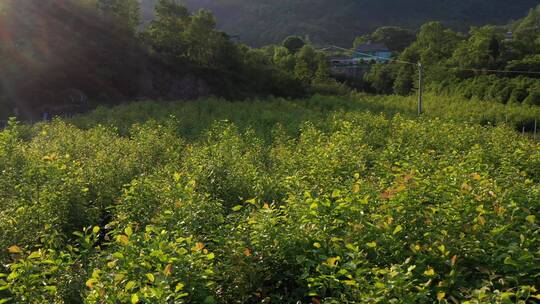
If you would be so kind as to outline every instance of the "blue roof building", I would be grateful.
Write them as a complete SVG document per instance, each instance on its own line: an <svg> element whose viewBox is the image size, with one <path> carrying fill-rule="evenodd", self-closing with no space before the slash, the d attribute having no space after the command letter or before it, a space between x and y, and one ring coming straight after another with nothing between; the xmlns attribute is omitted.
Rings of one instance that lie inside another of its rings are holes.
<svg viewBox="0 0 540 304"><path fill-rule="evenodd" d="M369 41L366 43L358 46L355 50L353 57L356 61L367 62L365 61L385 62L392 57L392 53L385 44L381 43L376 43Z"/></svg>

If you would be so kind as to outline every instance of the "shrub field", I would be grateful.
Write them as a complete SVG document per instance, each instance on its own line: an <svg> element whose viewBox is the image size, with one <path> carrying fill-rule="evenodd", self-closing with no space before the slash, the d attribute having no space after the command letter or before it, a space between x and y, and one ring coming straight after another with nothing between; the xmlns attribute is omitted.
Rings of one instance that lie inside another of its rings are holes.
<svg viewBox="0 0 540 304"><path fill-rule="evenodd" d="M101 108L88 115L32 125L21 125L13 121L0 134L0 303L463 303L536 303L540 297L540 142L515 130L531 132L535 118L540 118L539 108L477 102L452 101L450 97L428 96L425 116L416 118L414 97L372 97L359 95L346 97L314 97L308 100L290 101L279 99L232 103L216 100L182 103L139 102L110 109Z"/></svg>

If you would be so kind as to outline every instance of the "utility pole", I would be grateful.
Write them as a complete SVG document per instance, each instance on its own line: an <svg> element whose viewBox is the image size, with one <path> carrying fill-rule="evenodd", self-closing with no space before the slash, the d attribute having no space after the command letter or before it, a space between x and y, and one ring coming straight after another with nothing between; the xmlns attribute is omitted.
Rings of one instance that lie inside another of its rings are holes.
<svg viewBox="0 0 540 304"><path fill-rule="evenodd" d="M419 93L418 100L418 115L420 116L423 112L423 67L421 62L418 62L419 80L419 88L418 95Z"/></svg>

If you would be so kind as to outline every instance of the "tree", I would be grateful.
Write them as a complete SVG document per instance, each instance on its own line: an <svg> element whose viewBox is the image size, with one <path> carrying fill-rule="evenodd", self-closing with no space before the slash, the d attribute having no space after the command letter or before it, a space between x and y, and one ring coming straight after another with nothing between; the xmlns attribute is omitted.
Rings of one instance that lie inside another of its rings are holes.
<svg viewBox="0 0 540 304"><path fill-rule="evenodd" d="M284 47L276 47L274 50L273 59L273 63L279 68L283 70L288 72L292 72L294 69L296 64L296 60L294 55L289 53L288 49Z"/></svg>
<svg viewBox="0 0 540 304"><path fill-rule="evenodd" d="M469 39L462 41L454 52L451 62L463 68L472 68L476 69L489 68L498 68L500 64L499 60L502 53L502 42L503 38L501 34L497 32L493 26L487 26L478 28L474 27L471 29Z"/></svg>
<svg viewBox="0 0 540 304"><path fill-rule="evenodd" d="M417 74L416 69L410 65L403 65L398 69L397 75L393 84L393 89L394 93L401 95L410 95L413 90L415 82L415 78Z"/></svg>
<svg viewBox="0 0 540 304"><path fill-rule="evenodd" d="M530 10L528 15L514 25L514 44L524 55L531 54L536 54L540 52L540 4L535 8Z"/></svg>
<svg viewBox="0 0 540 304"><path fill-rule="evenodd" d="M353 43L353 47L356 48L361 45L367 43L371 38L371 36L369 35L364 35L356 37Z"/></svg>
<svg viewBox="0 0 540 304"><path fill-rule="evenodd" d="M174 0L159 0L156 5L156 18L149 25L141 36L152 52L175 63L190 63L200 67L210 67L217 68L231 65L228 63L236 61L236 56L233 45L226 34L215 29L216 23L214 16L209 11L201 10L195 14L191 14L185 6Z"/></svg>
<svg viewBox="0 0 540 304"><path fill-rule="evenodd" d="M402 95L409 95L414 88L417 80L417 69L415 66L407 64L394 63L396 71L395 79L393 85L394 93ZM402 52L399 59L408 62L417 62L420 58L419 52L417 48L413 47L409 47Z"/></svg>
<svg viewBox="0 0 540 304"><path fill-rule="evenodd" d="M391 94L393 91L393 85L395 77L394 66L388 64L380 63L372 66L369 72L364 75L364 80L368 82L375 91L380 94Z"/></svg>
<svg viewBox="0 0 540 304"><path fill-rule="evenodd" d="M288 49L290 53L295 53L301 50L306 44L304 40L301 37L297 36L287 36L282 43L283 46Z"/></svg>
<svg viewBox="0 0 540 304"><path fill-rule="evenodd" d="M415 41L415 35L412 31L400 27L392 26L388 26L384 27L380 27L370 36L373 41L384 43L390 50L396 52L400 52L410 45Z"/></svg>
<svg viewBox="0 0 540 304"><path fill-rule="evenodd" d="M181 61L186 53L187 47L186 43L182 37L182 34L186 29L190 21L190 14L188 9L175 0L160 0L156 3L155 10L155 18L147 27L141 35L142 39L149 47L151 51L170 61Z"/></svg>
<svg viewBox="0 0 540 304"><path fill-rule="evenodd" d="M97 2L98 8L106 15L108 15L118 19L127 27L132 30L135 31L141 22L141 13L140 2L137 0L98 0Z"/></svg>
<svg viewBox="0 0 540 304"><path fill-rule="evenodd" d="M415 42L403 51L399 58L400 60L414 63L421 61L424 65L425 77L431 81L443 80L449 76L444 66L447 61L453 54L459 43L464 39L462 35L444 26L438 22L429 22L422 26ZM411 84L414 84L416 80L416 73L413 73L411 68L402 68L397 72L396 81L393 86L397 93L402 94L407 94L412 88Z"/></svg>
<svg viewBox="0 0 540 304"><path fill-rule="evenodd" d="M306 45L300 49L300 51L296 54L296 58L295 73L296 77L305 83L310 83L314 79L318 66L317 58L317 53L314 48L310 45Z"/></svg>
<svg viewBox="0 0 540 304"><path fill-rule="evenodd" d="M218 54L223 47L227 47L229 40L227 36L223 33L215 30L216 23L214 17L209 11L201 10L196 14L191 16L189 23L182 35L186 45L187 46L185 55L188 60L202 66L213 66L218 65Z"/></svg>
<svg viewBox="0 0 540 304"><path fill-rule="evenodd" d="M177 0L157 0L155 7L155 14L157 18L161 20L169 18L185 19L189 17L190 13L186 6L182 4Z"/></svg>
<svg viewBox="0 0 540 304"><path fill-rule="evenodd" d="M317 67L315 75L315 79L319 81L324 81L329 79L330 75L329 70L330 72L330 65L329 60L325 54L321 52L320 52L316 54Z"/></svg>
<svg viewBox="0 0 540 304"><path fill-rule="evenodd" d="M458 44L464 39L463 36L444 26L439 22L429 22L422 26L417 38L416 42L411 45L412 49L417 51L421 60L425 65L436 64L451 57Z"/></svg>

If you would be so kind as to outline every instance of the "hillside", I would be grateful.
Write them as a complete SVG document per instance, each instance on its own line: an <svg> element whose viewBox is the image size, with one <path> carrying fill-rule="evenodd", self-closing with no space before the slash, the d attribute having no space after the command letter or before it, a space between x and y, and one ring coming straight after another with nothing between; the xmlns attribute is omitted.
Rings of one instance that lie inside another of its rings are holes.
<svg viewBox="0 0 540 304"><path fill-rule="evenodd" d="M190 13L181 5L172 6L185 14L171 15L169 6L162 10L163 14L142 30L136 31L139 20L130 10L123 10L126 0L114 1L118 6L96 5L106 0L3 0L0 7L0 122L14 115L23 120L30 120L82 112L101 104L117 104L128 100L149 98L166 100L191 99L211 95L241 99L250 96L266 95L283 96L303 94L305 86L272 65L263 54L242 46L235 45L228 37L216 29L213 15L205 13Z"/></svg>
<svg viewBox="0 0 540 304"><path fill-rule="evenodd" d="M118 20L107 17L95 8L95 4L86 4L82 1L37 0L4 0L0 8L0 26L2 30L0 52L0 120L18 112L19 118L25 119L40 118L42 113L46 112L50 115L59 115L91 109L97 104L111 104L143 96L150 98L191 98L199 96L196 78L186 65L172 68L164 63L161 58L151 57L146 50L128 29L124 28ZM185 88L182 90L175 88L181 85Z"/></svg>
<svg viewBox="0 0 540 304"><path fill-rule="evenodd" d="M439 20L458 30L466 31L471 25L496 24L505 24L524 15L529 9L538 4L537 0L518 0L514 1L496 0L472 0L468 1L456 0L382 0L378 1L358 0L339 0L335 1L323 0L281 0L277 1L259 0L184 0L191 9L205 8L210 10L216 15L220 28L232 34L239 36L241 40L255 46L278 42L289 34L309 35L312 41L318 43L335 43L346 46L350 45L356 36L372 32L376 27L394 25L416 29L426 21ZM156 0L142 0L146 13L146 17L150 15L152 4Z"/></svg>

